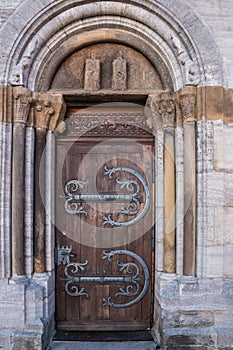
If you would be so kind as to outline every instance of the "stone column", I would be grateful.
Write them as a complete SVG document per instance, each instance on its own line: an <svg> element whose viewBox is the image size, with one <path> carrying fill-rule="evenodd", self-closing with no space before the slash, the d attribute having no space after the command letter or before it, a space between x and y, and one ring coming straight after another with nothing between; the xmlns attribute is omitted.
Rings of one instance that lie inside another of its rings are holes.
<svg viewBox="0 0 233 350"><path fill-rule="evenodd" d="M164 272L169 273L176 273L176 202L175 198L176 194L175 171L175 119L176 115L175 104L173 100L169 95L165 96L161 100L159 104L159 111L162 116L164 131Z"/></svg>
<svg viewBox="0 0 233 350"><path fill-rule="evenodd" d="M12 139L13 101L13 87L0 87L0 129L1 133L0 142L0 154L1 158L0 171L1 182L0 183L0 278L9 278L11 275L11 204L11 196L12 192L11 185L11 176L12 158L11 154L12 150Z"/></svg>
<svg viewBox="0 0 233 350"><path fill-rule="evenodd" d="M35 137L35 150L34 173L34 247L34 273L42 273L46 272L46 251L45 240L46 242L45 233L45 190L46 182L45 184L46 172L46 146L47 130L53 131L56 127L58 122L64 115L64 104L62 96L43 93L34 94L35 105L34 109L35 113L34 117Z"/></svg>
<svg viewBox="0 0 233 350"><path fill-rule="evenodd" d="M161 222L163 223L163 246L159 247L162 238L156 237L160 242L158 242L158 249L163 250L163 260L161 264L161 259L158 260L158 266L160 270L169 273L175 273L176 269L176 219L175 221L176 215L175 190L176 186L175 181L175 127L176 111L175 104L169 91L155 95L149 95L145 109L145 114L147 118L147 124L154 134L156 139L159 137L161 144L161 131L163 131L163 156L162 161L160 158L156 159L157 166L160 170L156 175L156 191L155 195L156 201L156 208L155 219L160 221L155 223L157 228L161 227ZM160 235L160 231L156 230L156 235ZM161 161L163 162L162 166L163 174L161 171ZM156 251L158 255L162 254L158 251ZM158 154L157 149L155 154ZM161 214L161 208L163 212Z"/></svg>
<svg viewBox="0 0 233 350"><path fill-rule="evenodd" d="M25 276L24 252L24 197L27 190L24 186L24 182L25 174L24 170L25 138L25 128L29 112L31 99L31 92L24 88L16 88L14 91L15 104L14 102L13 136L12 159L12 276Z"/></svg>
<svg viewBox="0 0 233 350"><path fill-rule="evenodd" d="M196 122L197 118L196 107L196 91L195 87L188 87L183 89L179 94L180 106L183 121L184 135L184 275L193 276L196 274Z"/></svg>
<svg viewBox="0 0 233 350"><path fill-rule="evenodd" d="M33 273L33 217L34 195L34 150L35 134L32 122L34 118L29 118L30 122L27 124L25 136L25 186L26 192L24 204L25 218L24 223L25 227L24 231L25 243L25 272L26 276L30 277ZM31 110L32 114L35 111Z"/></svg>

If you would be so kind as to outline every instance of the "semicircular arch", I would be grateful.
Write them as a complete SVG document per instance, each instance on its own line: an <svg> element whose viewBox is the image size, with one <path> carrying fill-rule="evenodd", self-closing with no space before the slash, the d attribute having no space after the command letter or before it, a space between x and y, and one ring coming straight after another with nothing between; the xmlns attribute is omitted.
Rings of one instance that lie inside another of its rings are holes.
<svg viewBox="0 0 233 350"><path fill-rule="evenodd" d="M1 46L5 53L1 65L1 70L4 71L3 85L24 85L33 90L43 89L48 87L52 75L65 57L84 45L91 44L93 40L88 39L88 34L97 35L96 41L99 42L109 36L109 40L114 40L122 44L127 44L143 53L149 60L155 64L158 71L167 72L169 76L163 83L166 89L172 81L173 89L177 90L186 85L223 85L222 63L218 50L210 33L207 28L184 0L171 1L129 0L124 2L99 0L95 2L85 0L67 1L55 0L57 1L46 0L42 3L36 0L31 7L31 0L25 0L2 27L0 33ZM42 83L44 72L48 72L49 65L51 68L47 85ZM120 39L117 34L120 30L122 34Z"/></svg>

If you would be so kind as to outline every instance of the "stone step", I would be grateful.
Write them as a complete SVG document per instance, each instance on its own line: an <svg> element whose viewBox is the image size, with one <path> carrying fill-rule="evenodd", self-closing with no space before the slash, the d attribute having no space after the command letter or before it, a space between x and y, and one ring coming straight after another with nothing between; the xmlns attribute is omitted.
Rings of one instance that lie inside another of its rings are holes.
<svg viewBox="0 0 233 350"><path fill-rule="evenodd" d="M49 346L47 350L154 350L157 348L157 344L155 342L151 341L133 341L111 342L92 342L70 341L53 341Z"/></svg>

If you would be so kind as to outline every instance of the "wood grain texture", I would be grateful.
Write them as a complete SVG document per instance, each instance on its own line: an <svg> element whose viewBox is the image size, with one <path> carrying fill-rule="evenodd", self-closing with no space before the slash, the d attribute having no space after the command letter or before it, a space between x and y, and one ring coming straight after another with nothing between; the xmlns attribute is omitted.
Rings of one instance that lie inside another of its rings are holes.
<svg viewBox="0 0 233 350"><path fill-rule="evenodd" d="M112 258L112 262L102 260L103 250L125 249L134 252L145 261L150 271L150 279L152 272L152 235L151 228L146 230L153 225L151 211L144 221L144 218L136 224L125 228L122 236L119 240L117 228L109 225L105 226L106 235L99 237L103 222L102 216L116 211L116 205L123 205L109 202L103 203L84 203L88 216L81 215L80 220L73 220L70 215L64 212L64 202L57 200L57 221L65 222L66 234L62 233L61 229L57 229L56 236L56 243L62 245L72 245L72 252L75 256L70 259L74 262L83 262L87 259L88 263L85 267L85 271L80 274L84 276L116 276L127 275L126 271L120 272L116 261L124 262L137 261L125 255L118 255ZM134 297L119 296L115 298L115 293L119 292L119 287L126 287L119 282L110 284L80 283L80 287L85 288L89 295L88 299L84 296L76 297L69 296L65 291L64 266L58 266L56 282L56 314L58 330L127 330L150 329L151 323L151 299L153 283L151 278L149 290L143 299L132 307L118 309L111 307L102 308L103 298L111 296L115 303L122 303L134 299ZM99 145L96 136L93 142L84 138L83 141L75 142L65 158L62 174L62 183L57 181L57 196L61 193L66 182L72 179L89 180L88 184L82 192L87 194L100 193L115 193L120 190L116 182L117 176L130 180L133 176L125 172L114 175L111 180L103 174L103 165L107 163L110 168L122 166L134 168L144 176L144 169L151 169L151 163L150 152L153 152L153 139L149 133L146 144L139 142L135 144L121 144L122 140L115 143L112 147L102 137L98 140L103 144ZM59 154L62 154L66 141L61 138L57 143L57 159L59 168ZM144 282L144 271L140 268L141 283L140 291ZM119 221L125 221L129 220L125 214L119 214ZM142 193L142 206L143 208L146 194ZM71 238L68 232L73 232Z"/></svg>

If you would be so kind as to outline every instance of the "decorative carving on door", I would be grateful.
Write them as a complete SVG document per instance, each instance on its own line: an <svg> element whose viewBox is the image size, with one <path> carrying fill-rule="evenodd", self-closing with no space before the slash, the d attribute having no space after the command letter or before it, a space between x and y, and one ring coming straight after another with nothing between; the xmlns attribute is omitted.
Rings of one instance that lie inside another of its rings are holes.
<svg viewBox="0 0 233 350"><path fill-rule="evenodd" d="M71 136L74 135L97 136L120 136L124 135L128 137L131 136L146 136L150 130L146 123L146 119L142 113L127 114L127 113L116 114L118 113L99 114L96 116L86 113L78 113L71 116L69 114L66 123L66 133Z"/></svg>
<svg viewBox="0 0 233 350"><path fill-rule="evenodd" d="M95 202L118 201L127 202L126 206L122 206L120 210L115 213L110 213L106 216L102 216L103 222L103 226L107 225L120 227L121 226L129 226L136 223L142 219L148 210L150 205L150 192L148 184L142 175L135 170L130 168L124 167L108 168L105 164L104 169L104 176L108 176L111 181L113 173L126 172L134 176L138 181L131 179L123 180L119 178L116 179L116 183L120 185L120 189L126 189L128 193L120 194L82 194L78 193L80 189L83 189L88 182L80 181L76 179L68 181L65 185L64 190L65 195L60 195L60 199L65 199L64 207L67 213L72 215L83 214L88 218L88 214L83 203L84 202ZM118 218L121 213L133 218L127 221L118 221ZM145 192L145 201L144 206L141 211L141 201L142 197L140 193L141 189L140 183L142 186L142 192ZM114 221L113 216L117 217Z"/></svg>

